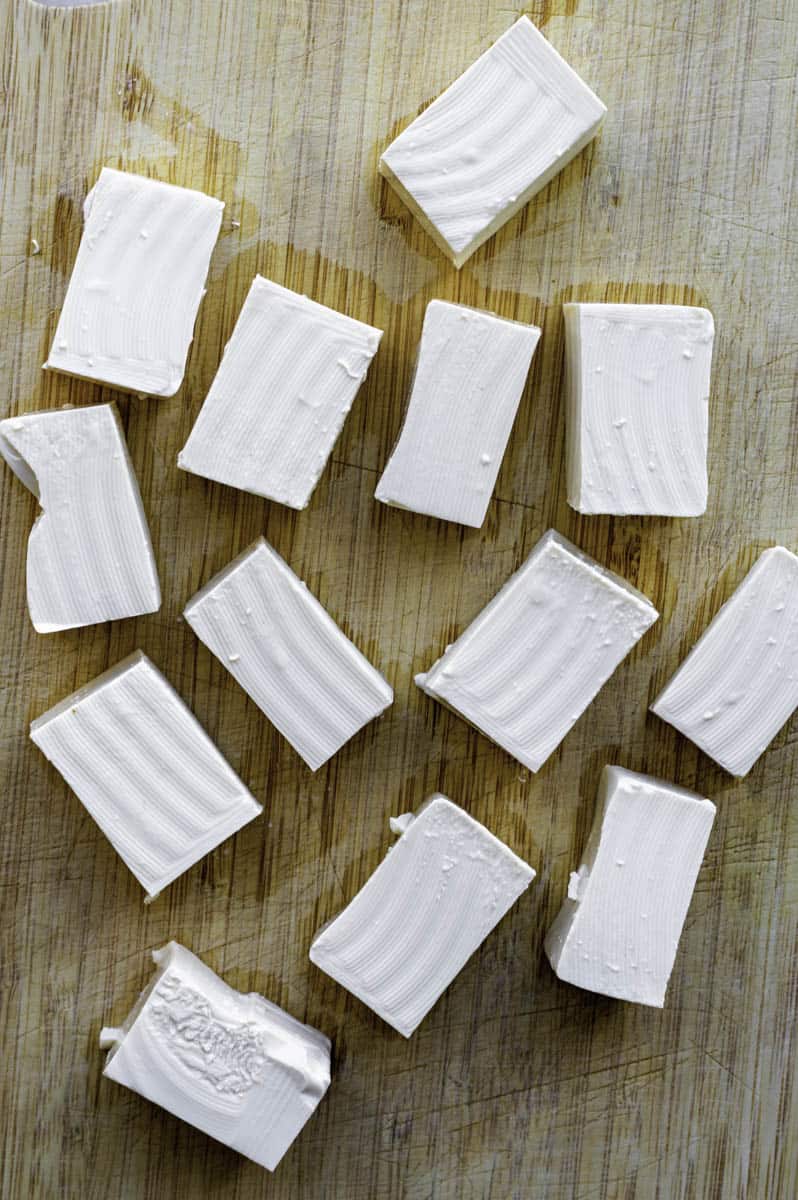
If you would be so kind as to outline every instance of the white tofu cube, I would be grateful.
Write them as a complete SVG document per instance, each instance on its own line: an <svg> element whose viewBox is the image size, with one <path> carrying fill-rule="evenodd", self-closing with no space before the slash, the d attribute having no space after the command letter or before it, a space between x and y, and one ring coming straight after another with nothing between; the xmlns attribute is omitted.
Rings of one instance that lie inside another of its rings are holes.
<svg viewBox="0 0 798 1200"><path fill-rule="evenodd" d="M158 970L121 1027L103 1027L99 1046L108 1050L103 1075L128 1088L267 1169L274 1170L329 1088L331 1043L321 1032L294 1019L285 1011L256 993L242 994L229 986L187 949L172 941L152 954Z"/></svg>
<svg viewBox="0 0 798 1200"><path fill-rule="evenodd" d="M544 943L551 965L559 978L576 986L611 997L662 1008L678 944L716 812L710 801L666 782L608 765L602 774L593 826L580 868L571 875L567 897Z"/></svg>
<svg viewBox="0 0 798 1200"><path fill-rule="evenodd" d="M595 136L607 109L527 17L523 16L390 144L379 161L379 169L440 248L458 268L537 193Z"/></svg>
<svg viewBox="0 0 798 1200"><path fill-rule="evenodd" d="M181 384L198 308L203 296L210 259L220 228L224 203L199 192L105 167L84 203L84 230L46 367L135 393L171 397Z"/></svg>
<svg viewBox="0 0 798 1200"><path fill-rule="evenodd" d="M185 470L299 509L305 507L325 466L382 337L382 331L326 307L256 275L242 309L215 378L187 442L178 458L178 465Z"/></svg>
<svg viewBox="0 0 798 1200"><path fill-rule="evenodd" d="M479 528L483 523L541 330L481 311L441 301L433 301L427 306L407 415L398 440L377 487L375 497L384 503Z"/></svg>
<svg viewBox="0 0 798 1200"><path fill-rule="evenodd" d="M409 1038L457 974L534 878L536 872L479 823L443 795L432 796L415 816L407 813L390 824L402 836L348 906L319 932L310 949L310 959L404 1036Z"/></svg>
<svg viewBox="0 0 798 1200"><path fill-rule="evenodd" d="M720 610L650 709L685 735L733 776L745 776L798 706L798 557L782 546L766 549L726 604Z"/></svg>
<svg viewBox="0 0 798 1200"><path fill-rule="evenodd" d="M207 583L186 606L184 616L197 635L227 669L313 771L319 768L368 722L393 703L393 691L386 681L343 633L323 607L277 553L261 538Z"/></svg>
<svg viewBox="0 0 798 1200"><path fill-rule="evenodd" d="M703 308L671 305L573 303L564 305L567 370L566 446L568 503L582 513L696 516L705 512L707 501L708 406L714 326L712 314Z"/></svg>
<svg viewBox="0 0 798 1200"><path fill-rule="evenodd" d="M39 500L42 510L29 536L27 555L27 601L32 622L37 632L48 633L158 611L162 599L147 521L115 404L42 411L0 421L0 454L19 478Z"/></svg>
<svg viewBox="0 0 798 1200"><path fill-rule="evenodd" d="M620 577L602 567L551 529L536 545L526 561L427 673L416 675L416 683L429 695L451 708L534 772L542 766L625 656L659 616L649 600Z"/></svg>
<svg viewBox="0 0 798 1200"><path fill-rule="evenodd" d="M33 721L29 732L33 741L61 774L143 887L150 902L171 882L261 812L261 808L215 746L176 691L143 653L138 650Z"/></svg>

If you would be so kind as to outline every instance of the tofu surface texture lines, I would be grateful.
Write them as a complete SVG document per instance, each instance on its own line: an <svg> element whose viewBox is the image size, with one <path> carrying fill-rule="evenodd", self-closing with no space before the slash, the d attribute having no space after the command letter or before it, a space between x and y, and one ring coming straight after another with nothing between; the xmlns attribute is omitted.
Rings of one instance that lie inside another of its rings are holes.
<svg viewBox="0 0 798 1200"><path fill-rule="evenodd" d="M733 776L745 776L798 706L798 557L786 548L779 546L764 551L727 603L720 610L650 709L680 731Z"/></svg>
<svg viewBox="0 0 798 1200"><path fill-rule="evenodd" d="M416 683L428 694L449 706L534 772L541 767L625 656L659 616L649 600L620 577L608 571L552 530L545 534L522 565L473 622L426 673L416 676Z"/></svg>
<svg viewBox="0 0 798 1200"><path fill-rule="evenodd" d="M527 18L523 16L393 141L380 158L379 168L431 237L459 269L475 250L535 195L595 136L607 108Z"/></svg>
<svg viewBox="0 0 798 1200"><path fill-rule="evenodd" d="M218 844L263 811L174 689L146 656L137 651L32 722L31 738L62 775L147 892L149 900Z"/></svg>
<svg viewBox="0 0 798 1200"><path fill-rule="evenodd" d="M162 599L146 517L116 408L108 404L88 407L42 411L5 419L0 424L0 454L41 505L42 511L29 534L27 554L27 599L32 622L37 632L48 633L158 611Z"/></svg>
<svg viewBox="0 0 798 1200"><path fill-rule="evenodd" d="M83 233L46 367L145 395L172 396L181 384L199 305L203 297L211 254L219 233L224 203L200 192L105 167L85 200Z"/></svg>
<svg viewBox="0 0 798 1200"><path fill-rule="evenodd" d="M604 995L662 1008L685 919L716 812L712 802L668 783L609 765L602 774L593 826L580 868L571 875L567 898L544 943L553 969L562 980Z"/></svg>
<svg viewBox="0 0 798 1200"><path fill-rule="evenodd" d="M564 305L567 371L566 434L568 503L582 513L696 516L705 512L707 501L708 406L714 326L712 315L705 309L683 305L575 304Z"/></svg>
<svg viewBox="0 0 798 1200"><path fill-rule="evenodd" d="M310 959L319 967L364 1002L405 1037L409 1037L488 934L532 881L536 872L490 832L444 796L434 795L415 815L407 814L390 823L402 835L370 878L346 908L320 931L310 949Z"/></svg>
<svg viewBox="0 0 798 1200"><path fill-rule="evenodd" d="M493 314L441 301L432 301L426 309L410 401L400 436L374 494L381 502L475 527L481 526L486 514L540 332L538 328L499 318Z"/></svg>
<svg viewBox="0 0 798 1200"><path fill-rule="evenodd" d="M382 337L382 331L333 310L256 275L228 344L215 378L187 442L177 459L181 468L299 509L305 507L323 470Z"/></svg>
<svg viewBox="0 0 798 1200"><path fill-rule="evenodd" d="M339 628L308 588L265 541L261 538L208 583L188 604L183 615L194 630L311 768L316 770L362 727L392 703L393 689Z"/></svg>
<svg viewBox="0 0 798 1200"><path fill-rule="evenodd" d="M327 1037L256 993L242 994L229 986L187 949L172 941L152 954L158 970L121 1027L105 1027L100 1034L100 1046L108 1050L102 1075L130 1089L269 1170L274 1170L329 1088L331 1047Z"/></svg>

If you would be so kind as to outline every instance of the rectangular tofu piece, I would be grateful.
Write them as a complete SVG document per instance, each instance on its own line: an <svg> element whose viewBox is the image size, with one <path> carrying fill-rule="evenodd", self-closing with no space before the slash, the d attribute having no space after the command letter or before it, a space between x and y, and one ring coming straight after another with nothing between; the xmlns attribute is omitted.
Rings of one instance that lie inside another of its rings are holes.
<svg viewBox="0 0 798 1200"><path fill-rule="evenodd" d="M384 503L479 528L484 520L541 330L535 327L504 319L487 312L436 300L426 310L409 405L399 438L376 489L375 497Z"/></svg>
<svg viewBox="0 0 798 1200"><path fill-rule="evenodd" d="M455 711L535 773L542 766L625 656L659 616L649 600L620 577L602 567L553 530L543 536L524 563L470 625L425 674L416 675L417 686Z"/></svg>
<svg viewBox="0 0 798 1200"><path fill-rule="evenodd" d="M100 1034L100 1048L108 1049L103 1074L273 1172L329 1088L331 1043L320 1031L302 1023L257 993L244 994L233 989L185 947L172 941L152 954L157 971L120 1028L104 1027Z"/></svg>
<svg viewBox="0 0 798 1200"><path fill-rule="evenodd" d="M219 233L224 203L197 191L105 167L85 200L83 233L54 338L45 367L129 391L152 396L172 396L181 384L199 306L203 297L211 254Z"/></svg>
<svg viewBox="0 0 798 1200"><path fill-rule="evenodd" d="M211 850L263 811L171 685L143 653L139 650L34 720L29 733L33 741L61 774L146 891L148 901Z"/></svg>
<svg viewBox="0 0 798 1200"><path fill-rule="evenodd" d="M727 603L719 611L676 673L651 706L651 710L686 736L733 776L745 776L798 706L798 557L781 545L764 551Z"/></svg>
<svg viewBox="0 0 798 1200"><path fill-rule="evenodd" d="M310 960L352 993L406 1038L411 1035L479 946L533 880L536 872L484 827L443 795L434 795L417 812L390 821L393 831L402 835L350 904L321 930L311 945Z"/></svg>
<svg viewBox="0 0 798 1200"><path fill-rule="evenodd" d="M305 508L325 466L382 337L383 332L256 275L209 392L177 464L180 468L298 509Z"/></svg>
<svg viewBox="0 0 798 1200"><path fill-rule="evenodd" d="M262 537L199 590L186 607L184 615L190 626L311 768L316 771L352 737L393 702L393 691L387 682L350 641L304 584Z"/></svg>
<svg viewBox="0 0 798 1200"><path fill-rule="evenodd" d="M702 308L669 304L564 304L567 374L566 443L568 504L585 514L696 516L705 512L707 501L708 406L714 325L711 313Z"/></svg>
<svg viewBox="0 0 798 1200"><path fill-rule="evenodd" d="M708 800L668 783L614 766L606 766L602 774L594 822L580 868L571 874L567 897L545 940L545 950L558 978L585 989L623 1000L662 1008L683 927L715 815L715 806Z"/></svg>
<svg viewBox="0 0 798 1200"><path fill-rule="evenodd" d="M27 554L27 599L31 620L37 632L47 633L155 612L160 608L161 594L148 525L116 405L107 405L39 411L0 421L0 454L18 477L38 499L42 510L29 536Z"/></svg>
<svg viewBox="0 0 798 1200"><path fill-rule="evenodd" d="M521 17L391 143L381 156L378 168L432 239L458 268L562 169L595 136L606 112L605 106L556 51L526 16Z"/></svg>

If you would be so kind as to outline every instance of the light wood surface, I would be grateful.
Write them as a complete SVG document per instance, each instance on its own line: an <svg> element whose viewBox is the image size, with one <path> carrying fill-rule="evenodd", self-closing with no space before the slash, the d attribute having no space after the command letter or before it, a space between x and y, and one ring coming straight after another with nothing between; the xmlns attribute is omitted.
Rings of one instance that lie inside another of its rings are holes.
<svg viewBox="0 0 798 1200"><path fill-rule="evenodd" d="M524 8L610 108L601 136L457 274L375 173L379 150L522 11L479 0L131 1L67 12L5 0L2 67L3 175L0 211L0 414L110 399L108 390L41 371L80 237L82 199L104 163L157 176L218 195L228 204L183 388L171 401L118 399L153 535L165 598L160 614L60 635L36 636L24 610L24 556L37 503L3 468L0 549L3 818L0 824L0 1013L2 1017L0 1193L5 1197L257 1197L346 1200L582 1200L612 1197L785 1198L798 1194L796 1116L798 720L789 724L745 781L733 781L646 707L761 548L778 541L798 550L796 67L798 8L792 0L566 0ZM579 518L564 502L561 302L572 298L691 302L711 308L718 328L711 403L711 489L707 516L694 520ZM149 950L172 937L185 943L236 987L257 990L334 1038L336 1069L327 1098L273 1177L101 1076L100 1025L121 1020L150 973ZM551 524L649 595L663 615L537 777L420 693L411 680L478 611ZM165 671L267 811L145 908L142 891L83 808L26 737L30 718L139 646ZM415 807L438 788L460 803L538 869L539 876L408 1043L308 963L311 935L351 897L388 848L388 816ZM382 346L309 508L300 514L180 472L174 466L255 271L386 330ZM712 797L719 811L663 1012L610 1002L557 982L541 948L589 830L599 773L607 761L651 772ZM199 585L262 532L396 688L396 704L313 776L179 618ZM378 506L372 492L400 425L424 306L438 296L541 325L544 332L485 527L477 532Z"/></svg>

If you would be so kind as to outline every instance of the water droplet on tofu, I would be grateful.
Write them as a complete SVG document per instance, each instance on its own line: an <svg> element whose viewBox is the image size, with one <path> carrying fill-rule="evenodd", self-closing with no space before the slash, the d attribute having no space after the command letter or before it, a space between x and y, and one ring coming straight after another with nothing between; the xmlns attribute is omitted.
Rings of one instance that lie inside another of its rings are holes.
<svg viewBox="0 0 798 1200"><path fill-rule="evenodd" d="M346 362L344 359L340 358L337 361L337 365L341 367L344 372L351 378L359 380L363 377L363 369Z"/></svg>

